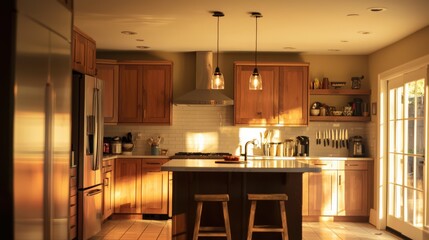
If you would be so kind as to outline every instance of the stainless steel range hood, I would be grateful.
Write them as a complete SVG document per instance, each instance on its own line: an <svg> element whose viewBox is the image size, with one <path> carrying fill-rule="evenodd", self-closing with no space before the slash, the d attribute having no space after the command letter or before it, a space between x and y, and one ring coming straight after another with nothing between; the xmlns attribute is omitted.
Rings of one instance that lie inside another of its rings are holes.
<svg viewBox="0 0 429 240"><path fill-rule="evenodd" d="M213 60L212 52L196 52L196 89L181 96L174 100L173 103L176 105L203 105L222 106L233 105L233 99L230 98L221 93L220 90L214 90L210 89L210 85L211 77L213 69L212 58Z"/></svg>

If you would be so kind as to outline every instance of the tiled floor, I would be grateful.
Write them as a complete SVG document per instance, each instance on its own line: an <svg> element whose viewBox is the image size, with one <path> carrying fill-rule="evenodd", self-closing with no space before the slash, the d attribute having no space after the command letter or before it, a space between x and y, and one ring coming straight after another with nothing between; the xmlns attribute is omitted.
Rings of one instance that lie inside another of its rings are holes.
<svg viewBox="0 0 429 240"><path fill-rule="evenodd" d="M385 231L376 230L372 225L365 223L350 223L328 222L305 222L303 225L303 240L368 240L373 239L394 240L401 239ZM96 240L106 239L115 240L121 239L129 240L167 240L171 239L171 220L164 221L148 220L109 220L103 224L101 232L90 240Z"/></svg>

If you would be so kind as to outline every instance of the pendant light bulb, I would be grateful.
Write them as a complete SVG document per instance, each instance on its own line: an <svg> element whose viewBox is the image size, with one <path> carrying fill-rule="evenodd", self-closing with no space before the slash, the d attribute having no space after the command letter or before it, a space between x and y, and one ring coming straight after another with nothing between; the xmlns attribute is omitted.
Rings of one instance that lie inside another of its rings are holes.
<svg viewBox="0 0 429 240"><path fill-rule="evenodd" d="M211 81L211 89L224 89L224 77L222 73L221 73L218 65L219 61L219 18L224 16L224 14L223 13L218 11L214 11L212 16L217 18L217 59L216 68L212 76Z"/></svg>
<svg viewBox="0 0 429 240"><path fill-rule="evenodd" d="M255 37L256 35L255 44L255 66L252 74L249 79L249 90L262 90L262 78L258 71L257 66L257 48L258 32L258 28L257 21L258 23L258 18L262 17L261 13L257 12L251 12L251 17L255 17L256 27L256 32Z"/></svg>

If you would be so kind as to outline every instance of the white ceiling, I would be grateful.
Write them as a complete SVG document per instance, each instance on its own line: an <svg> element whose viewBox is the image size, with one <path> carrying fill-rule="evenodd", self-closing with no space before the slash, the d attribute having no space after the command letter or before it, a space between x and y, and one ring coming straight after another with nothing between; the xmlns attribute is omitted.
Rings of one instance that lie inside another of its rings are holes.
<svg viewBox="0 0 429 240"><path fill-rule="evenodd" d="M263 0L216 0L158 0L154 1L144 0L75 0L74 24L97 41L97 49L110 50L140 50L136 46L148 46L150 51L168 51L177 52L200 51L216 51L216 34L217 18L211 16L210 11L221 11L226 15L220 19L220 51L255 51L255 18L249 16L249 12L259 11L264 16L258 19L258 51L275 52L299 52L313 54L369 54L401 39L429 25L429 0ZM379 7L388 9L381 12L370 12L368 8ZM123 35L120 31L134 31L137 35ZM361 30L371 34L360 34ZM346 16L349 14L356 14L359 16ZM145 41L135 41L141 38ZM284 49L290 47L295 49Z"/></svg>

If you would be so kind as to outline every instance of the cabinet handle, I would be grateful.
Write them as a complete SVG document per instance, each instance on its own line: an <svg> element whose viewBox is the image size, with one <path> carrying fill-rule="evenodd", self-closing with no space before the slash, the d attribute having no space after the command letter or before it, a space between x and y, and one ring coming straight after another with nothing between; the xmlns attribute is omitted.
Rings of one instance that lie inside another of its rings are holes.
<svg viewBox="0 0 429 240"><path fill-rule="evenodd" d="M104 180L104 186L108 187L109 185L109 180L110 179L106 178Z"/></svg>
<svg viewBox="0 0 429 240"><path fill-rule="evenodd" d="M262 116L262 112L257 112L257 115Z"/></svg>
<svg viewBox="0 0 429 240"><path fill-rule="evenodd" d="M342 175L339 175L339 183L340 187L342 183L341 176Z"/></svg>
<svg viewBox="0 0 429 240"><path fill-rule="evenodd" d="M318 163L314 163L314 165L321 166L326 166L329 164Z"/></svg>
<svg viewBox="0 0 429 240"><path fill-rule="evenodd" d="M345 164L345 166L349 166L354 167L359 166L359 164Z"/></svg>
<svg viewBox="0 0 429 240"><path fill-rule="evenodd" d="M157 162L148 162L145 164L152 165L161 165L161 163Z"/></svg>

